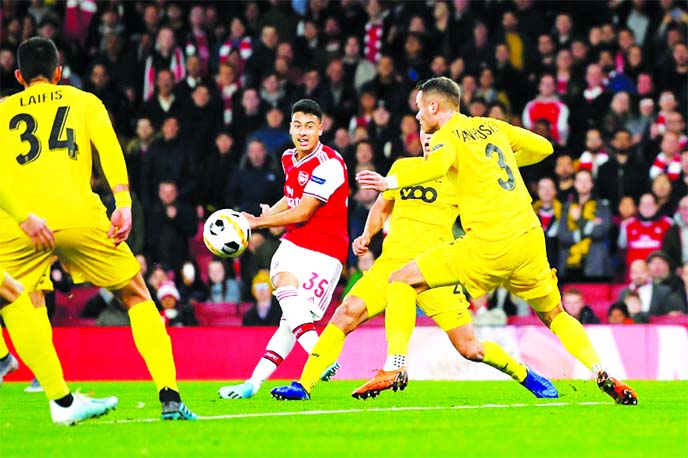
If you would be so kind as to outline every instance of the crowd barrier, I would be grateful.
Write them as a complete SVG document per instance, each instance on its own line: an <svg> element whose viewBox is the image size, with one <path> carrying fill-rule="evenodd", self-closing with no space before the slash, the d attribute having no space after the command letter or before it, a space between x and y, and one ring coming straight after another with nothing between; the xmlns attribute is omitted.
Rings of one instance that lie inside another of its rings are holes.
<svg viewBox="0 0 688 458"><path fill-rule="evenodd" d="M641 325L611 326L587 326L589 335L610 371L621 379L688 380L688 327L672 325ZM273 332L274 328L202 327L200 328L170 328L177 367L178 378L182 380L219 380L242 379L249 376ZM148 380L149 376L142 359L137 353L129 328L64 327L54 329L54 341L68 380ZM566 352L557 339L543 326L476 327L480 338L497 341L511 354L545 375L557 379L587 379L590 372ZM492 380L507 379L503 374L487 366L466 361L456 353L443 332L435 326L418 326L414 332L409 351L409 375L414 380ZM385 328L365 326L349 335L339 362L342 366L337 378L346 379L366 379L385 363ZM274 375L279 379L297 379L307 355L298 345ZM7 380L30 380L32 376L23 364L20 370L8 376Z"/></svg>

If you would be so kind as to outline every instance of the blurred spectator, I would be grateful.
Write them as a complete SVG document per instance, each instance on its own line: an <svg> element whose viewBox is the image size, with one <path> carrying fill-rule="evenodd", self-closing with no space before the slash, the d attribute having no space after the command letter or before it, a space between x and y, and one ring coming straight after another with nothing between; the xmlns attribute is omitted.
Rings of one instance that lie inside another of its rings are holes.
<svg viewBox="0 0 688 458"><path fill-rule="evenodd" d="M477 74L481 68L489 65L492 60L493 47L489 39L489 32L485 24L481 22L476 22L473 28L472 38L463 44L460 49L459 54L467 64L467 69L470 73Z"/></svg>
<svg viewBox="0 0 688 458"><path fill-rule="evenodd" d="M616 302L610 305L608 312L607 320L610 325L624 324L633 324L633 320L630 316L628 308L625 303L621 302Z"/></svg>
<svg viewBox="0 0 688 458"><path fill-rule="evenodd" d="M186 61L186 77L174 86L174 92L175 98L184 108L193 104L192 94L199 85L204 85L210 90L214 92L214 85L211 79L204 73L202 61L198 55L190 55Z"/></svg>
<svg viewBox="0 0 688 458"><path fill-rule="evenodd" d="M239 16L234 16L230 22L229 35L220 47L218 51L220 64L227 62L230 55L234 52L238 52L240 59L243 68L247 60L251 57L253 50L251 36L247 33L243 18Z"/></svg>
<svg viewBox="0 0 688 458"><path fill-rule="evenodd" d="M686 109L685 100L687 95L686 82L688 78L688 48L686 43L680 42L674 45L671 53L672 59L664 64L661 70L660 79L663 88L673 91L683 103L683 108Z"/></svg>
<svg viewBox="0 0 688 458"><path fill-rule="evenodd" d="M683 306L683 313L688 313L688 262L683 264L682 271L681 275L684 286L684 290L679 292L680 299L682 300Z"/></svg>
<svg viewBox="0 0 688 458"><path fill-rule="evenodd" d="M162 69L157 72L156 79L156 91L155 95L141 105L138 112L138 117L145 117L151 121L155 129L160 129L165 118L170 116L179 117L182 112L184 107L177 100L173 93L174 85L174 77L172 72L167 69Z"/></svg>
<svg viewBox="0 0 688 458"><path fill-rule="evenodd" d="M329 113L333 112L334 106L334 98L329 88L324 84L322 84L320 77L320 70L316 67L309 67L304 73L302 82L303 83L302 87L297 88L294 98L296 100L307 98L308 99L317 100L321 107L323 112Z"/></svg>
<svg viewBox="0 0 688 458"><path fill-rule="evenodd" d="M367 60L361 58L360 49L360 43L358 37L352 35L346 38L344 49L344 55L342 59L344 67L344 80L350 87L352 84L356 91L360 91L361 87L367 82L371 80L375 77L376 71L375 66Z"/></svg>
<svg viewBox="0 0 688 458"><path fill-rule="evenodd" d="M647 324L650 320L649 313L642 311L642 305L641 300L637 292L628 292L625 296L623 300L623 304L627 307L629 314L634 323L643 324Z"/></svg>
<svg viewBox="0 0 688 458"><path fill-rule="evenodd" d="M265 25L260 32L260 40L253 43L253 51L246 63L245 81L247 86L256 87L262 79L264 73L271 71L273 69L276 55L276 50L279 40L278 32L276 28L270 25Z"/></svg>
<svg viewBox="0 0 688 458"><path fill-rule="evenodd" d="M632 143L637 144L641 142L642 137L649 129L654 120L654 101L650 98L642 98L639 102L639 115L631 120L627 123L628 128L632 135Z"/></svg>
<svg viewBox="0 0 688 458"><path fill-rule="evenodd" d="M650 276L653 282L656 284L667 286L673 294L679 294L684 286L680 278L673 271L674 267L671 263L671 259L667 255L667 254L660 250L652 253L648 256L647 261Z"/></svg>
<svg viewBox="0 0 688 458"><path fill-rule="evenodd" d="M127 96L129 103L135 103L137 91L136 80L136 64L134 56L130 49L126 49L121 35L112 34L105 36L105 47L96 58L96 62L102 63L108 68L112 81L120 87L124 91Z"/></svg>
<svg viewBox="0 0 688 458"><path fill-rule="evenodd" d="M603 81L604 76L601 67L596 63L588 65L585 78L587 85L583 92L573 98L569 107L571 111L570 127L571 137L574 143L573 148L578 138L582 138L585 131L589 128L601 125L602 119L608 108L611 100L611 95L605 88Z"/></svg>
<svg viewBox="0 0 688 458"><path fill-rule="evenodd" d="M141 195L145 187L143 172L144 168L143 162L148 160L147 154L150 147L155 140L159 137L148 118L139 118L136 122L135 137L128 142L124 150L130 185L131 189Z"/></svg>
<svg viewBox="0 0 688 458"><path fill-rule="evenodd" d="M611 228L611 213L605 200L596 199L593 195L593 182L591 172L586 170L580 170L576 173L574 185L577 193L577 198L569 203L565 203L562 212L562 220L559 226L558 235L560 243L559 268L560 275L569 281L598 279L611 277L612 273L611 259L607 246L609 233Z"/></svg>
<svg viewBox="0 0 688 458"><path fill-rule="evenodd" d="M520 113L528 100L528 96L530 91L526 90L527 82L521 71L515 67L510 59L511 54L507 43L498 43L495 47L495 63L493 68L495 80L495 87L504 91L507 95L513 111Z"/></svg>
<svg viewBox="0 0 688 458"><path fill-rule="evenodd" d="M180 295L180 303L194 306L199 303L203 303L208 297L208 287L203 281L200 276L200 270L195 259L189 258L184 261L179 270L175 275L175 283Z"/></svg>
<svg viewBox="0 0 688 458"><path fill-rule="evenodd" d="M556 48L552 36L546 33L542 33L537 38L537 46L534 52L534 61L530 66L529 79L534 80L539 79L544 73L553 74L556 70L555 65L556 63L555 58Z"/></svg>
<svg viewBox="0 0 688 458"><path fill-rule="evenodd" d="M161 265L157 263L153 265L153 269L149 272L146 278L146 284L151 296L156 303L156 305L160 310L161 306L157 297L157 292L163 283L170 281L169 273Z"/></svg>
<svg viewBox="0 0 688 458"><path fill-rule="evenodd" d="M622 223L617 244L619 248L626 251L626 265L627 271L632 263L636 260L645 260L651 252L658 250L662 248L662 240L672 224L672 219L658 214L658 207L656 197L650 193L646 193L641 196L638 207L638 215Z"/></svg>
<svg viewBox="0 0 688 458"><path fill-rule="evenodd" d="M162 308L161 315L166 326L173 326L177 327L184 326L198 326L192 307L180 303L180 296L174 282L168 281L161 285L157 292L157 296Z"/></svg>
<svg viewBox="0 0 688 458"><path fill-rule="evenodd" d="M123 132L128 133L130 129L128 124L129 114L129 108L126 96L119 86L112 82L108 71L105 65L97 63L91 67L88 80L84 86L84 90L93 93L102 101L111 117L114 121L112 126L119 132Z"/></svg>
<svg viewBox="0 0 688 458"><path fill-rule="evenodd" d="M562 211L562 204L556 197L556 187L554 182L550 177L540 178L537 187L537 199L533 205L534 210L538 217L545 235L545 239L548 262L552 266L558 265L558 226L560 222Z"/></svg>
<svg viewBox="0 0 688 458"><path fill-rule="evenodd" d="M341 59L332 59L328 65L326 73L327 77L327 87L333 98L333 106L335 109L330 112L336 121L338 125L345 125L356 111L356 93L351 82L345 81L345 68Z"/></svg>
<svg viewBox="0 0 688 458"><path fill-rule="evenodd" d="M380 59L377 68L377 75L362 87L361 92L370 91L377 95L378 100L383 103L386 109L392 113L400 113L403 109L405 98L405 93L404 88L400 82L395 67L394 59L389 55L383 55Z"/></svg>
<svg viewBox="0 0 688 458"><path fill-rule="evenodd" d="M224 131L219 131L215 136L214 146L206 158L200 169L199 174L197 190L198 194L198 200L204 205L208 212L211 212L221 208L224 204L225 194L225 189L227 182L229 176L230 178L238 167L238 159L233 137L228 133Z"/></svg>
<svg viewBox="0 0 688 458"><path fill-rule="evenodd" d="M609 155L605 149L600 130L597 128L592 128L587 130L585 143L586 149L580 156L578 168L583 169L590 170L595 178L597 177L598 170L600 166L608 161Z"/></svg>
<svg viewBox="0 0 688 458"><path fill-rule="evenodd" d="M375 110L377 102L377 96L375 92L366 85L361 90L359 97L357 114L351 117L349 124L349 133L353 136L355 130L360 127L367 128L373 116L373 111Z"/></svg>
<svg viewBox="0 0 688 458"><path fill-rule="evenodd" d="M669 228L664 237L662 244L661 249L670 259L673 265L683 265L688 262L688 195L685 195L679 202L677 211L673 218L674 225Z"/></svg>
<svg viewBox="0 0 688 458"><path fill-rule="evenodd" d="M193 58L197 59L199 70L193 77L198 80L202 76L208 75L210 60L210 37L205 27L205 8L201 5L197 4L190 7L188 19L189 30L186 36L185 50L187 57L187 75L189 70L188 61Z"/></svg>
<svg viewBox="0 0 688 458"><path fill-rule="evenodd" d="M653 195L657 198L657 202L659 207L658 214L672 218L676 210L675 203L672 199L672 183L667 174L661 173L652 180L651 189Z"/></svg>
<svg viewBox="0 0 688 458"><path fill-rule="evenodd" d="M575 171L573 161L570 155L566 154L562 154L556 158L555 172L557 188L557 198L560 202L565 203L571 202L575 196L574 179L574 175Z"/></svg>
<svg viewBox="0 0 688 458"><path fill-rule="evenodd" d="M241 291L239 283L235 278L228 278L224 262L218 259L212 259L208 265L208 281L209 293L208 302L213 303L239 303L241 298Z"/></svg>
<svg viewBox="0 0 688 458"><path fill-rule="evenodd" d="M15 57L15 52L8 48L0 47L0 89L3 95L12 92L17 92L23 89L22 85L15 78L14 72L17 67Z"/></svg>
<svg viewBox="0 0 688 458"><path fill-rule="evenodd" d="M628 128L631 124L634 118L634 116L631 110L631 98L628 92L622 91L614 94L609 109L603 119L603 123L602 124L605 136L610 136L620 128Z"/></svg>
<svg viewBox="0 0 688 458"><path fill-rule="evenodd" d="M616 209L622 196L630 196L637 199L646 188L647 179L641 162L631 149L631 132L625 129L619 129L614 134L611 144L611 150L612 154L606 162L599 167L596 183L596 190L600 198L607 199L610 203L610 207Z"/></svg>
<svg viewBox="0 0 688 458"><path fill-rule="evenodd" d="M299 24L302 31L301 35L291 42L294 43L294 47L300 51L296 53L294 64L302 68L311 67L320 70L326 68L327 59L327 55L321 41L319 27L312 18L307 18Z"/></svg>
<svg viewBox="0 0 688 458"><path fill-rule="evenodd" d="M148 234L146 241L146 252L149 258L156 262L162 263L175 270L180 268L184 259L189 259L189 250L188 241L196 232L198 228L198 222L196 214L191 205L184 201L179 199L177 186L174 181L164 180L159 183L158 201L152 207L146 216L146 227Z"/></svg>
<svg viewBox="0 0 688 458"><path fill-rule="evenodd" d="M241 87L235 67L226 61L220 64L218 72L215 78L217 86L222 104L223 114L223 122L226 127L232 123L234 110L235 108L233 99L235 94Z"/></svg>
<svg viewBox="0 0 688 458"><path fill-rule="evenodd" d="M143 181L147 185L141 194L145 206L149 206L158 194L160 183L164 180L170 180L175 183L178 191L179 197L183 199L190 199L194 193L196 174L196 164L193 151L190 144L179 137L179 120L174 117L169 117L164 120L162 127L162 137L154 141L146 154L147 158L144 162Z"/></svg>
<svg viewBox="0 0 688 458"><path fill-rule="evenodd" d="M96 326L130 326L130 321L128 313L124 306L111 292L104 288L100 288L98 293L87 301L85 309L93 309L100 308L96 321Z"/></svg>
<svg viewBox="0 0 688 458"><path fill-rule="evenodd" d="M681 164L679 138L677 134L670 131L666 131L661 142L661 150L655 159L649 171L649 177L654 180L660 173L666 173L668 177L672 182L679 178L681 171Z"/></svg>
<svg viewBox="0 0 688 458"><path fill-rule="evenodd" d="M264 121L264 111L257 90L252 88L245 88L240 95L240 104L232 109L232 119L231 130L238 144L239 148L243 149L247 134L256 130L261 127Z"/></svg>
<svg viewBox="0 0 688 458"><path fill-rule="evenodd" d="M205 161L211 150L215 133L221 128L221 108L212 98L213 92L204 84L198 84L193 90L191 94L191 103L186 106L181 116L180 122L183 127L182 134L186 141L190 143L194 156L194 162L198 164Z"/></svg>
<svg viewBox="0 0 688 458"><path fill-rule="evenodd" d="M563 292L562 299L562 305L567 312L583 324L599 324L600 321L591 308L586 304L582 293L579 289L573 288L568 288Z"/></svg>
<svg viewBox="0 0 688 458"><path fill-rule="evenodd" d="M173 80L172 84L181 81L185 78L186 74L184 55L180 47L176 46L175 31L169 26L162 26L158 32L157 35L155 48L150 56L145 60L144 69L144 75L142 96L143 100L147 101L154 97L154 82L157 86L157 74L163 69L168 69Z"/></svg>
<svg viewBox="0 0 688 458"><path fill-rule="evenodd" d="M280 158L285 149L291 146L291 137L288 130L284 126L284 115L281 109L277 107L272 107L267 112L265 117L266 123L261 127L248 136L247 140L249 143L253 140L258 140L262 142L272 158Z"/></svg>
<svg viewBox="0 0 688 458"><path fill-rule="evenodd" d="M276 170L275 164L276 160L273 156L268 155L265 145L259 140L254 139L249 142L247 148L245 156L242 158L239 170L236 170L227 183L227 187L225 191L225 206L233 208L256 215L261 215L260 203L272 205L277 202L282 194L282 174Z"/></svg>
<svg viewBox="0 0 688 458"><path fill-rule="evenodd" d="M254 300L252 307L243 315L242 322L242 326L278 326L282 315L279 304L273 297L271 284L268 271L262 270L257 273L253 279L252 284L252 292Z"/></svg>
<svg viewBox="0 0 688 458"><path fill-rule="evenodd" d="M263 78L259 94L261 101L271 108L279 108L284 114L289 108L289 104L291 100L292 94L288 93L286 89L286 85L281 84L280 75L276 72L269 73Z"/></svg>
<svg viewBox="0 0 688 458"><path fill-rule="evenodd" d="M629 310L633 309L631 315L635 317L638 313L655 316L665 315L673 310L681 310L681 301L668 286L657 283L652 281L647 263L640 259L633 262L630 267L630 284L619 292L618 301L625 301L628 295L633 294L637 296L639 301L639 307L629 307Z"/></svg>

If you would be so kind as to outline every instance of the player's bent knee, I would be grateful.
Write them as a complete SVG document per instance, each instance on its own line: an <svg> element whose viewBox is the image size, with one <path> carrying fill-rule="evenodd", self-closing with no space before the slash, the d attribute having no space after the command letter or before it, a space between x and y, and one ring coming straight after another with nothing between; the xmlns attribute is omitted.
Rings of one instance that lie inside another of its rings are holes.
<svg viewBox="0 0 688 458"><path fill-rule="evenodd" d="M133 277L127 285L120 289L111 292L124 304L127 309L129 309L136 305L145 301L151 300L151 295L140 272L137 275Z"/></svg>
<svg viewBox="0 0 688 458"><path fill-rule="evenodd" d="M357 328L360 323L366 319L367 315L367 311L365 305L362 300L353 296L348 296L340 306L335 311L330 323L337 327L346 334L348 334Z"/></svg>
<svg viewBox="0 0 688 458"><path fill-rule="evenodd" d="M546 312L536 312L541 321L549 328L551 324L555 317L561 313L565 313L565 312L561 304L559 304L552 309Z"/></svg>
<svg viewBox="0 0 688 458"><path fill-rule="evenodd" d="M24 290L22 284L5 273L4 278L0 279L0 297L4 300L1 302L5 305L13 302L17 300Z"/></svg>
<svg viewBox="0 0 688 458"><path fill-rule="evenodd" d="M469 360L478 362L484 360L484 350L479 341L477 340L473 340L466 342L460 342L457 349L461 355L465 358Z"/></svg>

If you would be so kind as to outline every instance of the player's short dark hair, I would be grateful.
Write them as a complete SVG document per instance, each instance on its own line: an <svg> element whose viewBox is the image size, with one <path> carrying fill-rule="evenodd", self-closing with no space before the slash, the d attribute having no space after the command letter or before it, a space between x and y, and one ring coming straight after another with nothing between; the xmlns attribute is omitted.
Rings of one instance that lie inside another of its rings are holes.
<svg viewBox="0 0 688 458"><path fill-rule="evenodd" d="M59 58L58 51L53 41L49 39L41 37L32 37L22 42L19 46L17 53L17 58L18 68L21 73L24 80L28 83L34 79L42 76L49 79L53 78L55 71L59 64Z"/></svg>
<svg viewBox="0 0 688 458"><path fill-rule="evenodd" d="M459 85L454 81L447 77L441 76L439 77L433 77L418 85L418 89L425 95L433 93L439 94L443 96L454 105L458 108L461 97L461 90Z"/></svg>
<svg viewBox="0 0 688 458"><path fill-rule="evenodd" d="M310 114L315 115L321 122L322 120L323 113L319 104L315 101L311 99L302 99L293 104L291 113L292 117L295 113L300 112L306 114Z"/></svg>

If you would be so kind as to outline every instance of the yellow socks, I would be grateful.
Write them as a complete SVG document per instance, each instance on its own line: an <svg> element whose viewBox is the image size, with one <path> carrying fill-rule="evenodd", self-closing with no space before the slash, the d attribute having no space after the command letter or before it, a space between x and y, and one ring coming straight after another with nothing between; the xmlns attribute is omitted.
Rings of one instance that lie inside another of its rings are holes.
<svg viewBox="0 0 688 458"><path fill-rule="evenodd" d="M4 320L18 354L31 370L40 382L48 399L53 400L60 399L70 393L63 376L63 372L52 341L51 332L46 332L45 324L41 322L38 314L31 303L28 293L23 292L17 300L0 310L0 314Z"/></svg>
<svg viewBox="0 0 688 458"><path fill-rule="evenodd" d="M393 282L388 285L388 306L385 313L385 325L387 337L388 349L388 355L407 355L410 338L415 326L416 314L416 293L413 287L407 284L400 282Z"/></svg>
<svg viewBox="0 0 688 458"><path fill-rule="evenodd" d="M484 349L484 357L482 362L493 367L510 376L515 380L519 382L519 383L524 381L527 375L527 371L525 367L510 356L497 343L489 341L483 341Z"/></svg>
<svg viewBox="0 0 688 458"><path fill-rule="evenodd" d="M328 324L320 336L307 361L303 369L299 383L310 393L321 377L324 371L336 361L341 353L345 342L345 335L342 330L332 324Z"/></svg>
<svg viewBox="0 0 688 458"><path fill-rule="evenodd" d="M178 391L176 380L176 370L172 352L171 340L165 329L163 322L153 302L150 300L137 304L128 311L130 319L133 337L137 348L144 360L156 386L158 391L167 388Z"/></svg>
<svg viewBox="0 0 688 458"><path fill-rule="evenodd" d="M551 331L559 338L566 350L591 370L596 366L600 365L601 361L581 323L566 312L560 312L552 321L550 327Z"/></svg>

